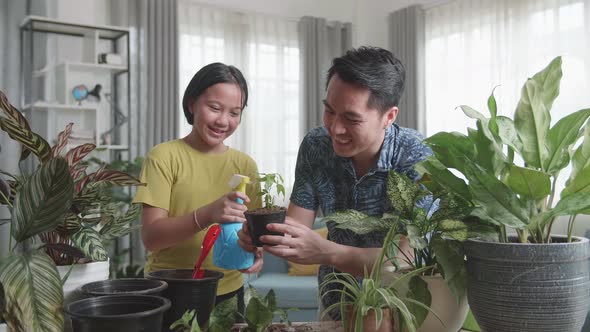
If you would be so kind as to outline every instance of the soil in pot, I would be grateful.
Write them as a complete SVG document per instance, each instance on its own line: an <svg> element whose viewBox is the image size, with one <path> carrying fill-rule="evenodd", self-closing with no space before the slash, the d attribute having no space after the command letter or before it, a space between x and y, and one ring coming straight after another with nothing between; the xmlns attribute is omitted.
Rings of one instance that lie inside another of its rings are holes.
<svg viewBox="0 0 590 332"><path fill-rule="evenodd" d="M163 280L168 284L168 288L161 294L172 302L171 308L165 313L162 327L162 331L168 331L171 324L183 316L185 311L196 309L198 324L203 327L209 318L215 303L218 281L223 277L223 273L216 271L205 270L204 278L198 279L192 279L193 270L183 269L172 269L170 270L152 271L145 276L149 279Z"/></svg>
<svg viewBox="0 0 590 332"><path fill-rule="evenodd" d="M118 279L99 281L86 284L79 288L80 293L87 297L95 296L116 295L142 294L145 295L162 295L163 291L169 286L166 282L162 280L139 278L125 278L123 279Z"/></svg>
<svg viewBox="0 0 590 332"><path fill-rule="evenodd" d="M248 222L248 230L252 238L253 242L257 247L261 247L265 244L259 240L260 236L265 235L276 235L283 236L283 233L270 231L265 227L269 224L274 223L284 223L286 214L286 209L282 206L277 208L262 208L246 211L244 214Z"/></svg>
<svg viewBox="0 0 590 332"><path fill-rule="evenodd" d="M169 300L163 297L148 295L106 295L108 296L93 297L73 302L66 306L65 311L69 319L71 317L73 332L134 331L157 332L161 331L164 312L170 308L171 304Z"/></svg>

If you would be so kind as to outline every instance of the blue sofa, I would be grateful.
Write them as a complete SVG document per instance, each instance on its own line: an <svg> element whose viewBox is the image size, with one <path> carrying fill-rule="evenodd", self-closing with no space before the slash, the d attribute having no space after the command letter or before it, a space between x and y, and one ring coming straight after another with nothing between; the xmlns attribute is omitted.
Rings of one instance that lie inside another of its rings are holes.
<svg viewBox="0 0 590 332"><path fill-rule="evenodd" d="M318 309L319 301L317 276L292 276L288 275L288 265L286 261L270 254L264 252L264 264L262 269L257 278L253 274L252 276L244 275L244 285L250 284L264 296L271 288L275 291L278 307L284 309L296 308L299 310L288 312L289 320L293 322L317 321L319 317ZM318 218L314 224L314 230L325 226L325 224ZM279 321L277 316L274 321Z"/></svg>

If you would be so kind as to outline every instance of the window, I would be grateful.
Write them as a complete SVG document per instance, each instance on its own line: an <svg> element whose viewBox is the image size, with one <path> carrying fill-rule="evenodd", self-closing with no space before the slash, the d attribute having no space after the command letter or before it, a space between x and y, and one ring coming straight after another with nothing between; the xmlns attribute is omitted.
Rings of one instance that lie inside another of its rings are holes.
<svg viewBox="0 0 590 332"><path fill-rule="evenodd" d="M221 62L233 65L240 69L246 78L249 88L249 97L248 106L243 113L242 122L236 131L225 143L230 146L246 153L255 159L261 172L277 172L284 176L288 200L290 189L294 181L294 172L300 139L300 99L299 56L297 23L293 21L261 15L243 14L202 5L189 0L179 1L180 69L180 98L193 75L203 66L212 62ZM180 133L182 138L191 131L191 126L187 124L181 108L178 114Z"/></svg>

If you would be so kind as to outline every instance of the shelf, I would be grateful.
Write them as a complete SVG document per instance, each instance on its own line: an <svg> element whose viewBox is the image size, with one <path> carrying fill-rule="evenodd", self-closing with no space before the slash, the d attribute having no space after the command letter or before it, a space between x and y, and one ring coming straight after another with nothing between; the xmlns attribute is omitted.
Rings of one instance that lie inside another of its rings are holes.
<svg viewBox="0 0 590 332"><path fill-rule="evenodd" d="M95 148L98 150L128 150L128 146L124 145L100 145Z"/></svg>
<svg viewBox="0 0 590 332"><path fill-rule="evenodd" d="M69 70L75 71L98 72L109 72L116 75L122 73L127 72L128 70L127 66L123 65L101 64L90 63L74 62L65 62L49 66L33 72L33 77L39 77L47 74L49 71L61 66L68 66Z"/></svg>
<svg viewBox="0 0 590 332"><path fill-rule="evenodd" d="M37 110L44 111L55 110L78 111L97 111L97 106L89 105L91 106L83 105L73 105L53 103L41 102L36 102L32 104L28 104L23 107L23 110Z"/></svg>
<svg viewBox="0 0 590 332"><path fill-rule="evenodd" d="M124 27L116 26L96 25L80 24L72 22L62 21L40 16L26 16L21 25L20 24L21 29L32 29L33 31L53 33L83 37L91 31L98 31L98 38L114 40L126 35L129 34L129 29Z"/></svg>

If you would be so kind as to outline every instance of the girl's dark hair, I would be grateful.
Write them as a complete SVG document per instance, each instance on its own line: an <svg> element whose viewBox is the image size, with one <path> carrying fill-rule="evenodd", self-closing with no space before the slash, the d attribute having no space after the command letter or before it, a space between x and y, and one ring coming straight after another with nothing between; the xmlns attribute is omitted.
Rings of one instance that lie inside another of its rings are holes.
<svg viewBox="0 0 590 332"><path fill-rule="evenodd" d="M399 59L395 58L392 53L384 49L376 47L359 47L361 48L348 50L343 56L334 59L327 75L326 88L333 75L337 74L342 81L369 89L371 94L368 103L368 107L375 108L383 112L394 106L398 106L402 94L404 89L405 79L405 70Z"/></svg>
<svg viewBox="0 0 590 332"><path fill-rule="evenodd" d="M248 89L246 81L240 70L233 66L217 62L218 63L212 63L201 68L193 77L189 83L184 93L182 104L185 116L188 123L192 125L193 123L193 115L190 113L189 108L190 103L195 100L206 91L205 90L214 85L220 83L234 83L238 85L241 91L242 99L241 109L243 110L247 105L248 97Z"/></svg>

